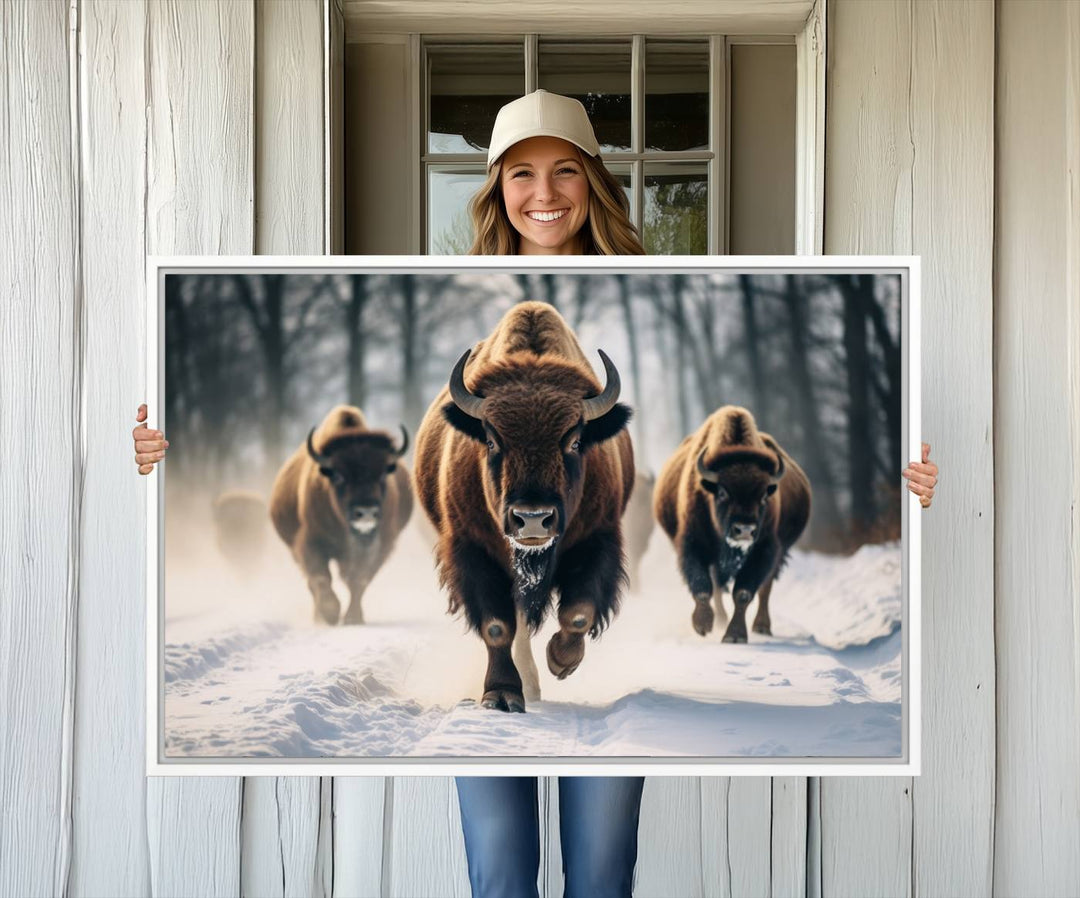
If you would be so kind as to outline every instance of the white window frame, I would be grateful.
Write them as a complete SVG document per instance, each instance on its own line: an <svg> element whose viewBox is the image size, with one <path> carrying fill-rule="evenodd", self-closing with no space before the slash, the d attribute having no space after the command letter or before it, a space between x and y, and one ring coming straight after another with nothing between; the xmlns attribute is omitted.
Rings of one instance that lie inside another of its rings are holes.
<svg viewBox="0 0 1080 898"><path fill-rule="evenodd" d="M632 153L611 154L611 162L631 162L634 203L631 219L641 225L644 202L644 163L650 161L707 161L709 208L708 254L728 254L728 223L730 46L743 43L796 44L796 255L811 255L823 253L825 82L825 0L814 0L808 16L797 29L780 29L778 33L763 35L729 33L709 36L710 84L710 144L717 150L657 154L641 153L644 131L643 102L632 100ZM492 32L481 35L444 33L425 35L410 33L410 157L413 161L409 203L410 252L423 254L428 243L427 188L425 180L427 163L474 163L476 155L427 154L426 42L485 43L524 40L526 93L537 88L538 37L563 37L557 31L545 29L524 35L519 31L500 32L494 24ZM632 98L643 98L645 33L632 35ZM682 33L668 34L650 29L646 36L659 39L693 36ZM615 36L595 30L595 38ZM732 19L724 21L730 30Z"/></svg>

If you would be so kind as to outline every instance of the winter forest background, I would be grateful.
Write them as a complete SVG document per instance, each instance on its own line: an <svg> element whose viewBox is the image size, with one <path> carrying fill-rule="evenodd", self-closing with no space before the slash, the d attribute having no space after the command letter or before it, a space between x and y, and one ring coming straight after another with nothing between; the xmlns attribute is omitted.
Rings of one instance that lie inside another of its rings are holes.
<svg viewBox="0 0 1080 898"><path fill-rule="evenodd" d="M800 544L805 548L848 553L864 543L899 539L901 502L901 282L897 274L654 274L564 273L335 274L171 274L165 276L165 429L170 441L165 507L208 501L224 489L247 488L266 496L280 466L333 405L344 402L360 406L372 428L396 432L400 421L414 438L418 424L461 352L486 335L511 305L530 298L550 302L565 316L603 379L597 347L609 353L622 377L622 399L636 410L631 426L638 466L656 473L682 438L722 404L743 405L804 467L812 483L814 507L810 525Z"/></svg>

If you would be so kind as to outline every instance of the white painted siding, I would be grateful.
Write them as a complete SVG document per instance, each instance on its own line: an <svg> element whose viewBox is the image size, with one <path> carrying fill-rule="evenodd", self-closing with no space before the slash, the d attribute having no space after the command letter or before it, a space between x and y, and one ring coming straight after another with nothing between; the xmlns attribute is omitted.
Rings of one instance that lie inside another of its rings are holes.
<svg viewBox="0 0 1080 898"><path fill-rule="evenodd" d="M1078 174L1080 170L1080 91L1080 16L1074 4L1005 2L999 5L998 171L995 331L996 349L995 502L998 509L995 559L996 591L998 758L994 883L996 894L1078 894L1080 881L1080 651L1080 593L1077 589L1080 560L1080 458L1077 445L1080 293L1076 275L1080 262Z"/></svg>
<svg viewBox="0 0 1080 898"><path fill-rule="evenodd" d="M77 138L71 114L67 6L58 2L8 5L0 18L3 51L0 72L5 107L0 122L3 198L0 207L0 450L0 690L0 893L25 896L48 895L64 888L71 846L69 826L77 579L80 559L79 505L83 464L78 348L83 312L78 267L77 178L72 165Z"/></svg>
<svg viewBox="0 0 1080 898"><path fill-rule="evenodd" d="M148 12L143 4L98 0L79 7L81 114L82 273L86 328L84 393L87 427L81 563L79 574L79 634L77 650L72 868L69 883L70 894L137 898L151 893L146 817L146 781L144 772L145 510L145 478L131 476L134 463L131 438L136 408L145 399L145 310L144 267L147 111L145 32Z"/></svg>
<svg viewBox="0 0 1080 898"><path fill-rule="evenodd" d="M822 891L826 895L983 895L991 892L994 791L994 645L993 556L992 335L994 6L977 2L863 4L830 1L825 240L826 253L912 253L922 256L923 435L943 471L940 495L923 522L923 776L913 780L823 780L821 786Z"/></svg>
<svg viewBox="0 0 1080 898"><path fill-rule="evenodd" d="M450 779L147 779L143 778L143 490L157 485L132 471L129 435L138 401L157 401L145 395L143 253L323 252L334 221L327 207L326 76L324 26L339 21L334 0L205 3L51 0L6 3L0 25L5 112L0 119L0 285L0 751L0 895L466 895L468 890L455 791ZM915 779L649 779L643 803L638 895L954 895L1077 894L1080 881L1080 349L1080 5L834 0L829 4L825 248L831 252L912 252L923 256L923 427L943 472L940 494L924 520L924 774ZM555 788L546 781L543 892L561 895Z"/></svg>

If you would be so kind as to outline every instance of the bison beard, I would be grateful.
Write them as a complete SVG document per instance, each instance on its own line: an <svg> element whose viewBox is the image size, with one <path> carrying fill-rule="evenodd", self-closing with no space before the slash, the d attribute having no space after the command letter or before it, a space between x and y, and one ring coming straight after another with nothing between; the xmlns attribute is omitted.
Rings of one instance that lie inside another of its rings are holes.
<svg viewBox="0 0 1080 898"><path fill-rule="evenodd" d="M513 591L515 606L524 611L531 632L536 632L543 622L549 603L555 564L555 548L556 544L545 546L538 550L516 547L512 547L512 565L515 573Z"/></svg>

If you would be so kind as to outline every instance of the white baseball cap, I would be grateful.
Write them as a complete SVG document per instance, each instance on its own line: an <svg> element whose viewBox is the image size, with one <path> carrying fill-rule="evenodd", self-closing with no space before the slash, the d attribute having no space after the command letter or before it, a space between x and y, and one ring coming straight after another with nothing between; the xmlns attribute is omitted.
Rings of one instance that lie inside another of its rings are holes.
<svg viewBox="0 0 1080 898"><path fill-rule="evenodd" d="M584 107L578 100L540 89L508 103L499 110L493 127L487 161L489 169L508 148L525 139L536 136L551 136L569 141L590 156L597 156L600 148Z"/></svg>

